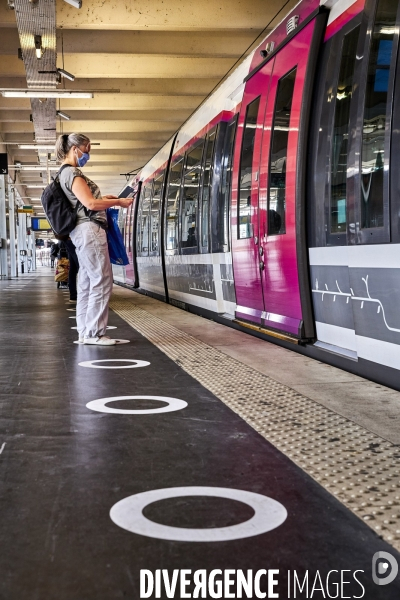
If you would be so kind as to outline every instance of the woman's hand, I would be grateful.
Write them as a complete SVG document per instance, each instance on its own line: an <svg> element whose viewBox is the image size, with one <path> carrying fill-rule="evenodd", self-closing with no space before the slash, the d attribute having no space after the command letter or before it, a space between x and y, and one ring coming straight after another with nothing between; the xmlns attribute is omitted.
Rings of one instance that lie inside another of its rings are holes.
<svg viewBox="0 0 400 600"><path fill-rule="evenodd" d="M133 198L120 198L118 201L118 205L123 208L128 208L133 202Z"/></svg>

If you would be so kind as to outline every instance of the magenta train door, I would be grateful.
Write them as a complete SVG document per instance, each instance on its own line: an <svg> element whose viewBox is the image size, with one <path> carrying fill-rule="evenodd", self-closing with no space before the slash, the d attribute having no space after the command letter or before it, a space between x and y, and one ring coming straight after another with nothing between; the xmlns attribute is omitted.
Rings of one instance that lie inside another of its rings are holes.
<svg viewBox="0 0 400 600"><path fill-rule="evenodd" d="M235 175L232 190L232 235L234 272L237 302L236 318L256 323L268 329L287 333L298 338L313 337L313 325L309 294L305 224L304 160L306 151L306 137L312 77L315 66L315 55L322 35L323 25L316 17L306 25L256 73L247 82L239 119L234 168Z"/></svg>

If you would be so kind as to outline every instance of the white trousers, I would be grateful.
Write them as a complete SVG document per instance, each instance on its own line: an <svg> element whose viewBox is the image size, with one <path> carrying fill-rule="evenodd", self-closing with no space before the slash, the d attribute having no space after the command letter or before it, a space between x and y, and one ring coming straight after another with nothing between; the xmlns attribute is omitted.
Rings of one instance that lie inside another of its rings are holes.
<svg viewBox="0 0 400 600"><path fill-rule="evenodd" d="M109 300L112 292L113 282L112 269L109 256L106 232L94 222L85 222L80 224L71 232L70 236L75 246L79 262L76 315L77 329L80 336L95 337L105 335L108 321Z"/></svg>

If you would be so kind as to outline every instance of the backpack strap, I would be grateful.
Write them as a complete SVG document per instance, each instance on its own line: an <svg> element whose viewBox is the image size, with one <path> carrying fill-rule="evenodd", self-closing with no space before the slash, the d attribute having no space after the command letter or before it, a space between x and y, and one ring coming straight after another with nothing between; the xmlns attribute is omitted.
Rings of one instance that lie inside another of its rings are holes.
<svg viewBox="0 0 400 600"><path fill-rule="evenodd" d="M60 175L63 170L67 167L72 167L72 165L66 164L64 165L62 165L57 173L53 178L52 176L53 181L54 181L59 178Z"/></svg>
<svg viewBox="0 0 400 600"><path fill-rule="evenodd" d="M73 165L66 164L61 166L61 167L55 176L56 177L52 177L52 178L55 183L56 179L60 185L59 178L60 175L63 170L68 167L74 168ZM74 208L73 212L73 216L76 217L78 211L80 206L83 206L81 202L77 199L77 202ZM86 208L84 206L84 208L86 212Z"/></svg>

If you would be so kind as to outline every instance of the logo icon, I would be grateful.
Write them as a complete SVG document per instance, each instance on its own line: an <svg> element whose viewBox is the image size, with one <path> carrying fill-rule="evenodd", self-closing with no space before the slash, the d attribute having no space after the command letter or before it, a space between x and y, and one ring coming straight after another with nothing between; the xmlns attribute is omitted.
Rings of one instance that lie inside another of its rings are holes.
<svg viewBox="0 0 400 600"><path fill-rule="evenodd" d="M397 576L398 572L398 564L395 558L390 554L384 551L379 551L374 554L372 561L372 576L374 583L381 586L386 585L394 581Z"/></svg>

